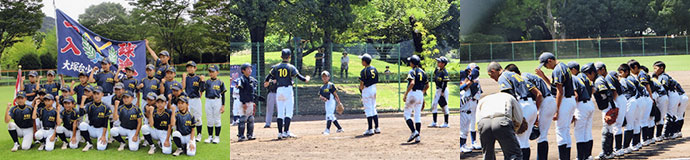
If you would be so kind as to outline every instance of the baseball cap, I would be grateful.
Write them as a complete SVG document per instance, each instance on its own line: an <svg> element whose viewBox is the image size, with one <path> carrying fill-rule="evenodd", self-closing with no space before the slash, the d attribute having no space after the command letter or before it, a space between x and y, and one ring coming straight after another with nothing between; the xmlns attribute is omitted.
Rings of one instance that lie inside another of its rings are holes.
<svg viewBox="0 0 690 160"><path fill-rule="evenodd" d="M35 71L30 71L29 74L29 76L33 76L34 77L38 76L38 73Z"/></svg>
<svg viewBox="0 0 690 160"><path fill-rule="evenodd" d="M596 70L599 70L603 68L606 68L606 65L602 62L597 62L593 64L595 65L594 66Z"/></svg>
<svg viewBox="0 0 690 160"><path fill-rule="evenodd" d="M554 60L556 59L554 55L552 53L548 52L543 52L539 57L539 61L540 63L538 67L539 68L543 67L544 64L548 62L549 59L554 59Z"/></svg>
<svg viewBox="0 0 690 160"><path fill-rule="evenodd" d="M146 67L147 70L155 70L155 66L152 64L147 64Z"/></svg>
<svg viewBox="0 0 690 160"><path fill-rule="evenodd" d="M583 66L582 65L581 72L586 73L593 72L597 71L595 69L594 63L590 63L592 62L588 63Z"/></svg>
<svg viewBox="0 0 690 160"><path fill-rule="evenodd" d="M45 95L47 93L45 88L40 88L37 90L37 94L40 95Z"/></svg>
<svg viewBox="0 0 690 160"><path fill-rule="evenodd" d="M66 102L73 103L75 102L74 98L70 97L72 96L68 96L64 98L63 99L63 103L68 103Z"/></svg>
<svg viewBox="0 0 690 160"><path fill-rule="evenodd" d="M159 100L166 101L166 97L162 94L160 96L159 94L156 98L156 100Z"/></svg>
<svg viewBox="0 0 690 160"><path fill-rule="evenodd" d="M214 72L219 70L217 65L213 64L214 65L210 65L208 69L210 71Z"/></svg>
<svg viewBox="0 0 690 160"><path fill-rule="evenodd" d="M43 97L44 99L55 100L55 97L51 94L47 94Z"/></svg>
<svg viewBox="0 0 690 160"><path fill-rule="evenodd" d="M240 68L242 70L247 69L245 68L251 67L251 64L247 63L245 63L241 65Z"/></svg>
<svg viewBox="0 0 690 160"><path fill-rule="evenodd" d="M166 72L174 72L172 73L176 72L176 71L175 67L171 66L169 66L168 68L167 66Z"/></svg>
<svg viewBox="0 0 690 160"><path fill-rule="evenodd" d="M112 62L108 61L110 60L104 59L100 61L101 64L105 64L103 63L109 64Z"/></svg>
<svg viewBox="0 0 690 160"><path fill-rule="evenodd" d="M92 92L93 91L93 87L91 86L86 86L85 88L84 86L84 91L87 91Z"/></svg>
<svg viewBox="0 0 690 160"><path fill-rule="evenodd" d="M169 56L169 52L165 51L161 51L158 55Z"/></svg>
<svg viewBox="0 0 690 160"><path fill-rule="evenodd" d="M330 77L330 73L328 71L325 71L321 72L321 75L325 75L329 77Z"/></svg>
<svg viewBox="0 0 690 160"><path fill-rule="evenodd" d="M70 91L70 86L68 85L63 86L60 90L63 91Z"/></svg>
<svg viewBox="0 0 690 160"><path fill-rule="evenodd" d="M573 68L577 70L580 70L580 66L579 63L578 63L574 61L569 61L567 65L569 69L573 69Z"/></svg>
<svg viewBox="0 0 690 160"><path fill-rule="evenodd" d="M292 54L292 53L290 49L286 48L287 49L283 49L281 53L281 57L285 57L293 55Z"/></svg>
<svg viewBox="0 0 690 160"><path fill-rule="evenodd" d="M51 70L47 72L47 75L53 75L54 77L55 73L55 72Z"/></svg>
<svg viewBox="0 0 690 160"><path fill-rule="evenodd" d="M123 89L124 88L124 84L120 82L119 82L114 85L114 89Z"/></svg>
<svg viewBox="0 0 690 160"><path fill-rule="evenodd" d="M370 64L372 60L372 57L368 54L366 53L364 54L360 56L359 56L362 60L363 61L367 62L367 64Z"/></svg>
<svg viewBox="0 0 690 160"><path fill-rule="evenodd" d="M189 100L187 96L183 95L181 95L178 99L178 103L180 101L185 101L183 102L188 103Z"/></svg>
<svg viewBox="0 0 690 160"><path fill-rule="evenodd" d="M171 85L171 89L174 90L181 90L181 84L179 82L175 82Z"/></svg>
<svg viewBox="0 0 690 160"><path fill-rule="evenodd" d="M133 65L129 65L131 66L127 66L126 65L125 70L135 71L135 68L134 70Z"/></svg>
<svg viewBox="0 0 690 160"><path fill-rule="evenodd" d="M92 89L93 92L102 93L103 93L103 91L102 87L98 86L94 86Z"/></svg>
<svg viewBox="0 0 690 160"><path fill-rule="evenodd" d="M195 67L198 65L193 61L188 61L186 65L187 66L191 66Z"/></svg>
<svg viewBox="0 0 690 160"><path fill-rule="evenodd" d="M26 98L26 95L24 91L19 91L18 93L17 91L16 97L21 97Z"/></svg>
<svg viewBox="0 0 690 160"><path fill-rule="evenodd" d="M146 97L148 99L152 100L156 100L157 95L155 93L151 92L149 92Z"/></svg>
<svg viewBox="0 0 690 160"><path fill-rule="evenodd" d="M133 93L129 91L125 91L123 94L123 96L125 96L134 97Z"/></svg>

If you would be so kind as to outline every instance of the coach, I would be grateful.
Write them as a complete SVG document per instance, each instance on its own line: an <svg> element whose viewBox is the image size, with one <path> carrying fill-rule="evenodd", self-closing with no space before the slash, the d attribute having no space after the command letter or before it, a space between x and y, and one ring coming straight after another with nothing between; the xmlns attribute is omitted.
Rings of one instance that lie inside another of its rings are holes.
<svg viewBox="0 0 690 160"><path fill-rule="evenodd" d="M518 102L512 95L505 93L497 93L488 96L480 100L477 109L476 117L478 121L477 125L479 129L483 155L485 160L496 160L494 148L495 141L498 141L506 159L522 159L522 153L516 137L516 132L521 133L527 130L527 125L522 124L527 121L523 117L522 111Z"/></svg>

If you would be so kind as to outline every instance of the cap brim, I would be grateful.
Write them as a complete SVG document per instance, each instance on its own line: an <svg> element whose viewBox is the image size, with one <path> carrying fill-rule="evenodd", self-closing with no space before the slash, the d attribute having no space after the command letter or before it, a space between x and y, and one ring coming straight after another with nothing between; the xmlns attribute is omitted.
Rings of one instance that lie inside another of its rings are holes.
<svg viewBox="0 0 690 160"><path fill-rule="evenodd" d="M541 69L544 65L546 63L542 62L537 66L537 69Z"/></svg>

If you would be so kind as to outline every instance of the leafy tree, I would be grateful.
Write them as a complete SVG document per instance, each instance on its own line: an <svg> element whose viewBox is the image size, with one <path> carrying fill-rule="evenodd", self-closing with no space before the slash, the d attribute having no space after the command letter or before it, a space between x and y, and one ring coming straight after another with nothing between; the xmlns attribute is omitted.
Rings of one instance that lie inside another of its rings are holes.
<svg viewBox="0 0 690 160"><path fill-rule="evenodd" d="M648 5L650 9L650 19L652 28L656 33L657 35L678 34L687 35L686 31L687 32L690 27L690 2L681 0L651 0Z"/></svg>
<svg viewBox="0 0 690 160"><path fill-rule="evenodd" d="M24 54L20 59L18 63L20 65L22 65L22 69L32 70L35 69L41 69L41 62L38 55L35 53L27 53L29 54Z"/></svg>
<svg viewBox="0 0 690 160"><path fill-rule="evenodd" d="M46 54L40 54L42 55L38 56L40 60L41 64L41 69L51 69L56 68L57 64L57 59L56 55ZM29 55L31 55L30 53ZM23 56L22 58L24 58Z"/></svg>
<svg viewBox="0 0 690 160"><path fill-rule="evenodd" d="M135 26L132 24L134 20L131 17L126 11L124 7L118 3L109 2L105 2L97 5L92 5L85 9L85 13L79 15L79 23L99 35L109 39L126 41L131 40L139 40L140 35L137 31Z"/></svg>
<svg viewBox="0 0 690 160"><path fill-rule="evenodd" d="M280 0L231 0L226 2L223 9L232 14L240 18L244 23L249 31L251 43L260 44L260 47L251 47L252 57L251 64L264 64L264 57L265 47L264 42L266 35L267 24L270 19L274 17L277 11L278 13ZM262 76L264 75L263 70L258 70L256 75Z"/></svg>
<svg viewBox="0 0 690 160"><path fill-rule="evenodd" d="M231 46L230 42L243 42L247 40L247 30L243 21L238 17L232 14L228 13L228 10L225 10L221 0L201 0L194 4L194 10L191 11L193 20L199 25L208 31L201 33L203 46L201 46L201 53L208 53L212 55L216 54L220 55L227 56L236 51L242 48ZM219 60L228 60L227 59L201 59L205 62L215 62Z"/></svg>
<svg viewBox="0 0 690 160"><path fill-rule="evenodd" d="M182 56L187 54L193 50L193 48L188 48L189 46L185 44L190 41L186 40L193 37L185 37L180 34L187 33L189 28L186 29L184 15L187 15L190 8L191 0L138 0L134 2L130 2L131 5L135 7L132 12L133 16L140 21L145 22L153 28L152 30L155 34L155 39L161 43L157 43L163 48L173 49L171 55L173 62L180 61L173 55L176 53Z"/></svg>
<svg viewBox="0 0 690 160"><path fill-rule="evenodd" d="M42 19L44 15L41 10L42 7L41 0L0 0L0 57L2 57L4 50L14 44L23 41L17 38L25 36L31 36L41 27Z"/></svg>
<svg viewBox="0 0 690 160"><path fill-rule="evenodd" d="M12 47L7 48L6 51L5 56L0 57L0 64L2 64L2 69L16 69L22 57L27 54L34 54L38 53L37 48L35 44L31 39L31 36L25 36L23 37L17 38L19 42L15 43ZM57 48L53 48L54 50Z"/></svg>

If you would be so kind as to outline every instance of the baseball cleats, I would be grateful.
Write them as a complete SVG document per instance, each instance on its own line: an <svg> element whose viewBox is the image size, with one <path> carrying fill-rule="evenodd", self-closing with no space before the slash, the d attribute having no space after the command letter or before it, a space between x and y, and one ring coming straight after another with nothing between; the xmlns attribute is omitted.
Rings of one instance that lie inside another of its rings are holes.
<svg viewBox="0 0 690 160"><path fill-rule="evenodd" d="M200 134L199 132L195 138L195 141L198 142L200 142L202 138L201 132Z"/></svg>
<svg viewBox="0 0 690 160"><path fill-rule="evenodd" d="M421 140L421 136L419 135L415 138L415 142L413 143L419 143Z"/></svg>
<svg viewBox="0 0 690 160"><path fill-rule="evenodd" d="M248 139L246 137L242 136L240 137L238 137L238 142L246 141Z"/></svg>
<svg viewBox="0 0 690 160"><path fill-rule="evenodd" d="M376 134L380 134L381 132L380 128L375 128L374 133Z"/></svg>
<svg viewBox="0 0 690 160"><path fill-rule="evenodd" d="M343 133L345 131L343 129L339 129L335 132L338 133Z"/></svg>
<svg viewBox="0 0 690 160"><path fill-rule="evenodd" d="M280 141L281 139L285 138L283 135L283 133L279 133L277 137Z"/></svg>
<svg viewBox="0 0 690 160"><path fill-rule="evenodd" d="M61 148L63 150L67 149L67 145L68 147L67 143L62 142L64 143L63 144Z"/></svg>
<svg viewBox="0 0 690 160"><path fill-rule="evenodd" d="M449 127L448 123L444 123L444 124L439 127L441 128L449 128Z"/></svg>
<svg viewBox="0 0 690 160"><path fill-rule="evenodd" d="M204 143L211 143L212 139L213 141L213 136L209 136L205 141L204 139Z"/></svg>
<svg viewBox="0 0 690 160"><path fill-rule="evenodd" d="M419 132L416 131L412 133L408 139L407 142L411 142L416 139L419 135Z"/></svg>
<svg viewBox="0 0 690 160"><path fill-rule="evenodd" d="M39 152L40 151L44 150L45 146L42 142L38 148Z"/></svg>
<svg viewBox="0 0 690 160"><path fill-rule="evenodd" d="M463 145L461 148L461 152L464 153L468 153L472 152L473 147L472 149L472 147L467 145Z"/></svg>
<svg viewBox="0 0 690 160"><path fill-rule="evenodd" d="M219 136L214 136L213 140L212 141L213 144L217 144L221 141L220 140Z"/></svg>
<svg viewBox="0 0 690 160"><path fill-rule="evenodd" d="M257 138L253 137L253 135L248 135L247 138L247 140L254 140Z"/></svg>
<svg viewBox="0 0 690 160"><path fill-rule="evenodd" d="M330 130L329 129L325 129L322 133L324 135L329 135L330 134Z"/></svg>
<svg viewBox="0 0 690 160"><path fill-rule="evenodd" d="M121 151L125 149L126 143L121 143L118 149L118 151Z"/></svg>
<svg viewBox="0 0 690 160"><path fill-rule="evenodd" d="M173 154L173 156L179 156L182 152L183 154L183 152L182 148L178 148Z"/></svg>
<svg viewBox="0 0 690 160"><path fill-rule="evenodd" d="M156 149L155 145L151 145L149 150L148 153L150 155L154 154L155 153L155 149Z"/></svg>
<svg viewBox="0 0 690 160"><path fill-rule="evenodd" d="M475 141L476 142L472 142L472 148L475 150L481 150L482 148L480 143L478 143Z"/></svg>
<svg viewBox="0 0 690 160"><path fill-rule="evenodd" d="M293 134L289 131L285 132L286 137L291 138L296 138L297 136Z"/></svg>
<svg viewBox="0 0 690 160"><path fill-rule="evenodd" d="M19 143L14 143L14 144L11 150L12 152L16 152L20 146Z"/></svg>
<svg viewBox="0 0 690 160"><path fill-rule="evenodd" d="M93 146L91 145L93 144L87 143L82 150L83 152L87 152L85 151L91 150L89 149Z"/></svg>
<svg viewBox="0 0 690 160"><path fill-rule="evenodd" d="M374 129L369 129L367 130L362 134L366 136L374 135L375 134L373 130Z"/></svg>
<svg viewBox="0 0 690 160"><path fill-rule="evenodd" d="M436 122L432 122L428 127L430 128L434 128L438 127Z"/></svg>

